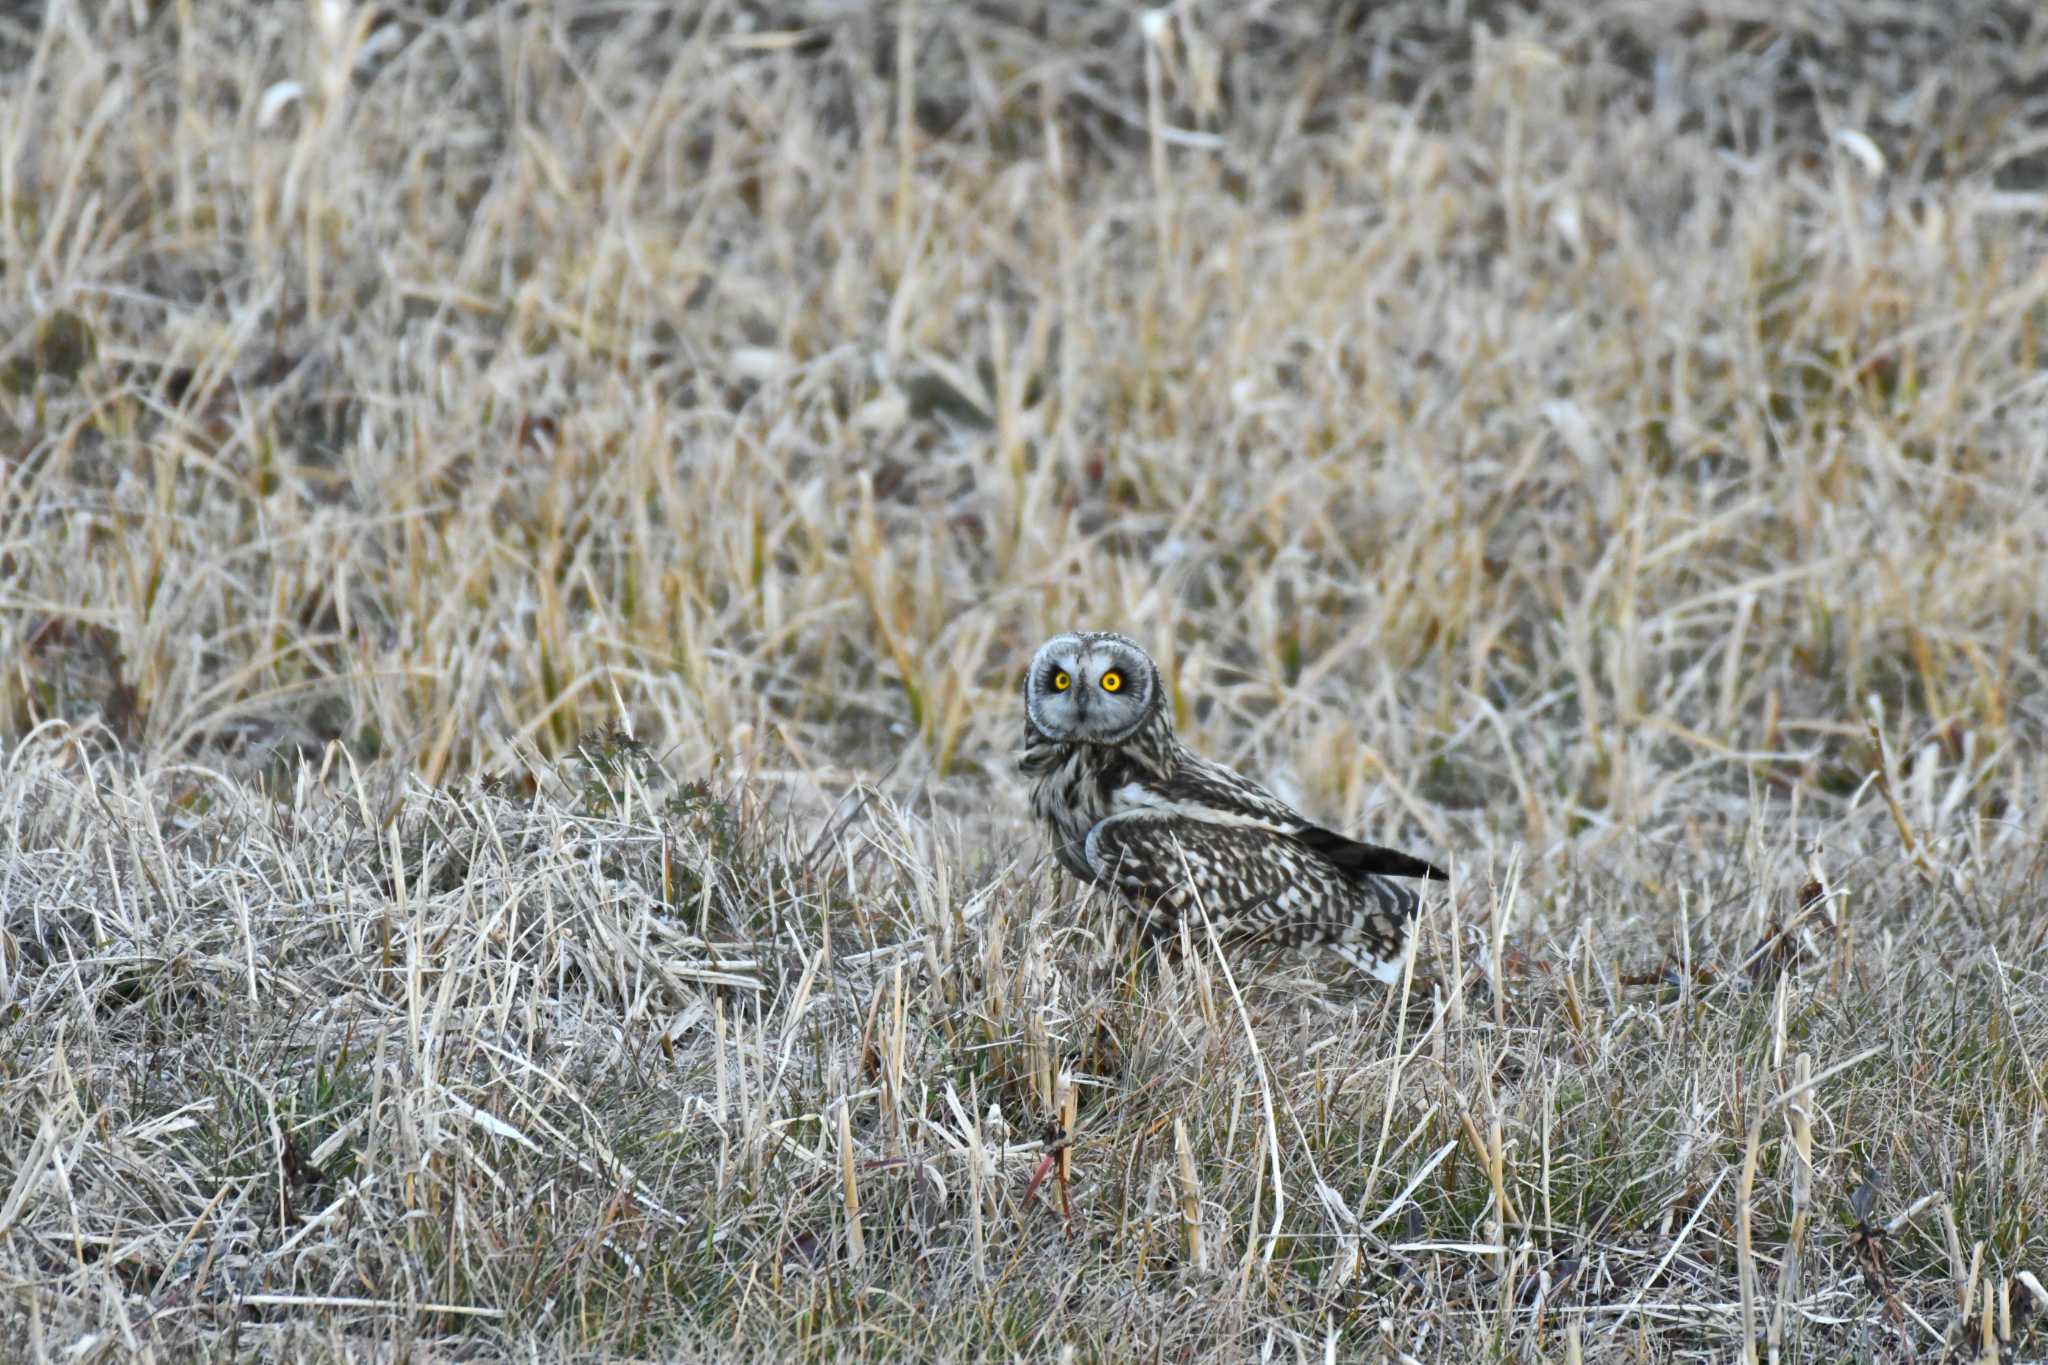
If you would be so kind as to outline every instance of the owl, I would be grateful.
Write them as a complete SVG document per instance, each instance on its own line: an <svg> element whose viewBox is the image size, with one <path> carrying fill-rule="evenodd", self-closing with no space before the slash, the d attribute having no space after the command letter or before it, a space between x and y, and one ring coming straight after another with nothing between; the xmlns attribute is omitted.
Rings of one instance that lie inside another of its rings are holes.
<svg viewBox="0 0 2048 1365"><path fill-rule="evenodd" d="M1037 650L1024 683L1025 731L1022 770L1033 779L1032 810L1050 831L1058 863L1080 880L1118 893L1152 933L1170 933L1191 910L1224 932L1298 946L1325 945L1383 981L1399 980L1419 905L1417 890L1391 878L1447 880L1444 871L1417 857L1351 839L1318 825L1240 774L1192 752L1176 738L1159 669L1136 643L1112 632L1056 635Z"/></svg>

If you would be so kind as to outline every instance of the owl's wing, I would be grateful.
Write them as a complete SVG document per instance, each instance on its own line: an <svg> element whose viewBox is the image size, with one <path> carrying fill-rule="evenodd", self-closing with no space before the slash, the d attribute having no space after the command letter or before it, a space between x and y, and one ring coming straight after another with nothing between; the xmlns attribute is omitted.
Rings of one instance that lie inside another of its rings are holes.
<svg viewBox="0 0 2048 1365"><path fill-rule="evenodd" d="M1357 841L1319 826L1304 822L1291 836L1343 869L1358 875L1398 877L1448 881L1445 871L1424 859L1383 846Z"/></svg>
<svg viewBox="0 0 2048 1365"><path fill-rule="evenodd" d="M1186 913L1199 912L1221 931L1266 938L1288 945L1350 945L1352 960L1371 959L1370 970L1383 980L1397 980L1420 899L1414 891L1376 876L1350 874L1286 833L1254 825L1216 823L1165 810L1147 809L1107 818L1090 831L1084 853L1098 884L1114 887L1142 913L1153 930L1170 931Z"/></svg>
<svg viewBox="0 0 2048 1365"><path fill-rule="evenodd" d="M1396 877L1448 880L1446 873L1426 860L1386 847L1354 840L1306 820L1293 808L1235 772L1203 759L1183 764L1160 785L1162 793L1173 802L1210 809L1227 819L1257 820L1285 833L1344 871L1359 877Z"/></svg>

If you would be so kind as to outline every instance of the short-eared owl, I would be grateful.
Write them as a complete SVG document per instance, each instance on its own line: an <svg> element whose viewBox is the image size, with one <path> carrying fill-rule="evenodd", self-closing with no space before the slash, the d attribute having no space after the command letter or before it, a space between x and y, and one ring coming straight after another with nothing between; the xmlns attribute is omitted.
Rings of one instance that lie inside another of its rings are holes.
<svg viewBox="0 0 2048 1365"><path fill-rule="evenodd" d="M1419 902L1417 891L1387 878L1446 879L1442 870L1419 858L1345 837L1314 823L1227 766L1197 756L1176 738L1159 670L1137 643L1115 633L1091 632L1056 635L1037 651L1025 682L1024 772L1035 779L1033 810L1052 832L1055 856L1080 880L1117 891L1155 932L1171 930L1185 910L1196 909L1219 929L1291 945L1326 945L1382 980L1398 981Z"/></svg>

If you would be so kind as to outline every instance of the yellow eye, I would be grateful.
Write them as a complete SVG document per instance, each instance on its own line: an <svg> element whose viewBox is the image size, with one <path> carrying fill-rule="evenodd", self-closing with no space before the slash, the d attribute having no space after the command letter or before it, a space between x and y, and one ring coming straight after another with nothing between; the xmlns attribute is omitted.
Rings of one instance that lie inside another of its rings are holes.
<svg viewBox="0 0 2048 1365"><path fill-rule="evenodd" d="M1105 691L1113 693L1118 691L1122 684L1122 679L1119 673L1113 671L1104 674L1100 681L1100 685Z"/></svg>
<svg viewBox="0 0 2048 1365"><path fill-rule="evenodd" d="M1068 690L1071 685L1071 678L1066 672L1062 671L1055 674L1053 684L1056 690L1063 691Z"/></svg>

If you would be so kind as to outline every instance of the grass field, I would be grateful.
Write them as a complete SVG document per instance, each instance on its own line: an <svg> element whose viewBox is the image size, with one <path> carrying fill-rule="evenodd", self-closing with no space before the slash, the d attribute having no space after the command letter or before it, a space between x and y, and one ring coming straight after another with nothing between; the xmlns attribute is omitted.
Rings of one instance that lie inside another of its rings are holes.
<svg viewBox="0 0 2048 1365"><path fill-rule="evenodd" d="M716 3L326 5L62 0L0 32L0 1354L50 1358L1691 1361L2007 1361L2048 1357L2048 370L2048 27L2029 5L1643 0L1232 5ZM1074 625L1124 629L1162 660L1183 736L1339 827L1452 866L1426 911L1415 977L1390 992L1337 962L1206 942L1135 962L1120 917L1047 861L1016 771L1020 672L1038 640Z"/></svg>

